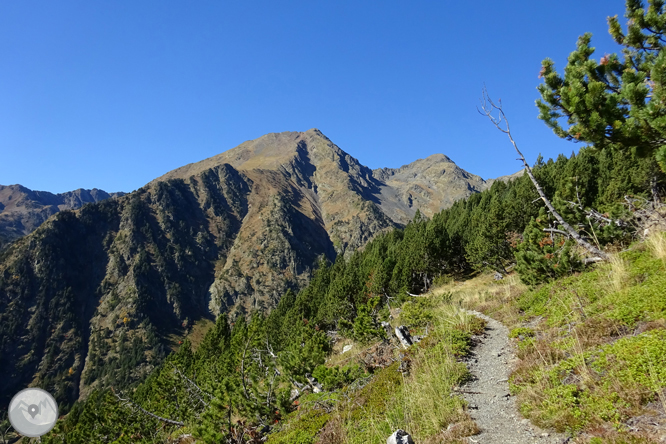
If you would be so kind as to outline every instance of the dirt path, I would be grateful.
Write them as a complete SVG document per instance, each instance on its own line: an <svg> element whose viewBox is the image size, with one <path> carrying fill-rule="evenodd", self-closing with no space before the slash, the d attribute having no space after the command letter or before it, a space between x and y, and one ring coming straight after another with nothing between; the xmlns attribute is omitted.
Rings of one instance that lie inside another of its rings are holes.
<svg viewBox="0 0 666 444"><path fill-rule="evenodd" d="M511 362L514 358L512 346L508 337L508 330L503 324L476 311L467 311L487 321L486 333L481 337L481 343L476 346L471 358L467 360L467 365L475 379L462 387L463 397L468 401L471 415L481 430L481 434L467 438L471 443L493 444L562 443L567 441L565 435L548 432L531 425L529 421L521 416L516 407L515 398L509 395L508 377L510 373Z"/></svg>

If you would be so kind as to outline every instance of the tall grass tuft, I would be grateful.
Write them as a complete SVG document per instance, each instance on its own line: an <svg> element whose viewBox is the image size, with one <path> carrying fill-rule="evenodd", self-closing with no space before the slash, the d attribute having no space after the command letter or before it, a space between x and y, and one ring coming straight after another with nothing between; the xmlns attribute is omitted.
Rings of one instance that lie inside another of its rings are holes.
<svg viewBox="0 0 666 444"><path fill-rule="evenodd" d="M650 252L656 258L662 260L666 266L666 233L657 231L653 231L646 239L646 243Z"/></svg>
<svg viewBox="0 0 666 444"><path fill-rule="evenodd" d="M479 328L477 318L467 313L458 306L447 304L436 308L434 327L429 340L431 346L420 350L414 354L412 365L415 370L408 377L407 384L403 384L404 408L408 415L407 425L414 437L433 439L447 440L443 434L450 425L456 425L461 437L475 434L479 431L464 409L464 402L459 398L446 395L468 378L469 373L465 365L457 361L452 351L456 339L450 334L453 330L471 332Z"/></svg>
<svg viewBox="0 0 666 444"><path fill-rule="evenodd" d="M609 278L608 283L612 291L619 292L625 288L628 282L629 276L629 269L625 260L618 254L612 254L609 259L608 276Z"/></svg>

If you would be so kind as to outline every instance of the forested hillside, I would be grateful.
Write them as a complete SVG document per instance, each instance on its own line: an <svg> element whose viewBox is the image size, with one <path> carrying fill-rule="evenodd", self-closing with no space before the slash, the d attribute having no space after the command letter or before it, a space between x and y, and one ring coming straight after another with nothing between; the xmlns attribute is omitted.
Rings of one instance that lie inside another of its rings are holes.
<svg viewBox="0 0 666 444"><path fill-rule="evenodd" d="M189 434L212 443L242 432L259 435L291 410L292 389L308 382L306 377L322 365L332 348L327 331L337 331L339 335L364 343L386 335L378 322L388 319L389 308L399 306L413 294L425 293L435 282L443 282L450 276L462 277L489 268L503 273L517 255L517 267L526 282L543 281L583 268L581 257L576 255L567 241L558 246L549 241L550 235L539 230L550 225L528 176L524 176L508 183L496 182L491 189L458 202L429 220L419 214L403 229L380 235L346 260L340 254L334 263L322 262L310 284L297 294L288 291L269 315L258 314L247 322L240 317L233 326L222 316L195 351L187 341L141 384L133 388L116 385L115 390L95 391L88 400L75 406L70 415L43 441L50 442L87 442L132 436L131 442L152 442L156 428L162 437ZM624 195L649 197L651 180L657 177L659 186L663 186L663 177L651 159L640 158L620 150L584 148L578 154L534 164L534 173L557 207L573 223L577 222L603 245L611 244L619 250L633 238L632 227L611 225L586 219L583 211L573 208L567 201L580 202L584 209L591 205L611 218L629 218L629 211L619 203ZM333 378L341 384L382 368L380 364L359 369L347 368ZM138 405L158 418L139 410Z"/></svg>
<svg viewBox="0 0 666 444"><path fill-rule="evenodd" d="M448 208L438 203L436 170L449 160L439 156L422 160L424 174L413 184L407 179L418 164L395 170L368 170L317 131L271 134L204 161L179 168L128 196L60 214L1 254L0 268L0 357L17 364L0 369L0 396L19 384L39 385L52 391L67 414L41 441L47 443L260 443L341 444L384 443L388 433L405 426L423 443L456 442L480 432L469 411L475 408L460 397L471 374L463 362L482 339L486 323L460 307L479 309L508 323L518 352L504 401L516 395L521 414L539 425L585 444L614 443L650 444L665 439L666 377L661 364L666 359L664 285L666 257L664 190L666 183L666 2L627 0L627 32L614 17L609 18L610 33L624 52L592 59L591 35L582 35L561 76L549 58L542 63L539 116L560 138L591 144L570 155L528 164L518 148L501 108L491 102L486 116L509 137L528 174L487 187L476 177L446 166L463 194ZM218 316L203 338L183 339L193 320L205 321L207 310ZM173 354L165 354L167 334L176 334Z"/></svg>
<svg viewBox="0 0 666 444"><path fill-rule="evenodd" d="M486 181L462 170L444 155L434 155L399 168L373 172L336 146L317 129L301 132L271 133L206 160L173 171L130 194L54 215L33 233L9 245L0 256L0 360L9 363L0 368L0 399L8 399L17 387L36 383L52 391L65 411L72 402L87 395L94 388L135 382L145 377L161 361L167 349L175 346L187 336L201 337L206 328L219 314L234 319L274 308L286 290L298 291L306 285L319 258L333 261L338 253L347 257L378 234L406 224L419 208L429 215L487 187ZM22 210L32 201L13 192L6 200ZM40 195L44 199L58 200L51 195Z"/></svg>

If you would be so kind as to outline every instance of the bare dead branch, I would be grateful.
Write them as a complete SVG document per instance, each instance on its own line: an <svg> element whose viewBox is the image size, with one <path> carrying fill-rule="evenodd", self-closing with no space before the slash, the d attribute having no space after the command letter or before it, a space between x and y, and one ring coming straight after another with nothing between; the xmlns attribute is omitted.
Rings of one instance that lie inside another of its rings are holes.
<svg viewBox="0 0 666 444"><path fill-rule="evenodd" d="M605 260L599 257L591 257L589 258L585 258L581 261L586 265L592 263L602 262Z"/></svg>
<svg viewBox="0 0 666 444"><path fill-rule="evenodd" d="M123 398L117 393L114 390L113 392L116 397L121 403L124 406L128 406L143 413L144 414L165 423L175 425L182 426L186 425L182 422L162 417L146 410L134 403L128 398Z"/></svg>
<svg viewBox="0 0 666 444"><path fill-rule="evenodd" d="M186 383L186 389L189 393L195 397L207 408L210 404L203 397L207 397L211 400L215 398L213 395L205 391L200 387L193 381L182 373L177 367L173 366L174 372L178 374Z"/></svg>
<svg viewBox="0 0 666 444"><path fill-rule="evenodd" d="M565 236L570 237L569 233L568 233L564 231L552 228L544 228L543 230L544 232L557 233Z"/></svg>
<svg viewBox="0 0 666 444"><path fill-rule="evenodd" d="M586 213L586 217L589 219L593 219L599 222L609 224L607 225L614 224L620 227L624 227L627 225L623 220L619 219L612 219L603 215L597 211L593 209L586 209L579 203L569 201L565 201L573 208L578 208Z"/></svg>
<svg viewBox="0 0 666 444"><path fill-rule="evenodd" d="M604 260L608 260L608 255L595 246L584 240L580 234L569 224L557 212L534 176L531 169L524 156L521 152L512 136L508 120L503 110L502 106L501 99L496 103L492 101L484 84L482 92L481 109L477 108L479 113L486 116L495 125L497 129L506 134L514 148L519 155L522 162L527 173L534 185L538 194L550 212L565 229L569 236L573 238L579 245L592 254ZM497 116L493 115L496 110Z"/></svg>

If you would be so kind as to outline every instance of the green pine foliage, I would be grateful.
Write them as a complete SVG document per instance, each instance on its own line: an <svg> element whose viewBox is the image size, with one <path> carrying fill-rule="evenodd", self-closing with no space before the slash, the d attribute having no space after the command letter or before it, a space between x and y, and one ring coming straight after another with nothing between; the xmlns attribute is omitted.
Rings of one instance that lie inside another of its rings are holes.
<svg viewBox="0 0 666 444"><path fill-rule="evenodd" d="M516 253L516 268L523 282L529 285L533 285L581 270L583 266L581 260L572 250L575 245L574 241L560 234L549 234L543 231L546 226L547 215L543 209L537 218L532 220L523 233L523 242L518 245Z"/></svg>
<svg viewBox="0 0 666 444"><path fill-rule="evenodd" d="M323 365L318 366L311 375L321 383L325 390L334 390L350 383L361 377L365 374L359 365L353 364L342 367L337 366L329 367Z"/></svg>
<svg viewBox="0 0 666 444"><path fill-rule="evenodd" d="M558 136L569 140L592 142L598 147L614 146L624 150L633 150L656 159L662 171L666 171L666 148L663 137L666 126L666 78L664 74L666 67L666 56L664 38L666 30L666 12L663 0L648 0L647 9L641 0L627 0L627 29L623 30L617 16L608 18L609 32L622 50L622 58L617 54L606 54L597 61L591 58L596 48L590 47L592 35L588 32L579 38L576 50L570 54L563 76L558 75L551 59L544 59L540 75L545 81L538 88L543 99L536 101L540 111L539 118L545 121ZM563 118L567 125L563 126Z"/></svg>
<svg viewBox="0 0 666 444"><path fill-rule="evenodd" d="M46 360L34 376L60 400L76 399L78 390L70 374L81 370L80 339L87 335L70 315L79 302L72 295L95 291L81 286L83 275L101 276L82 258L105 254L103 248L80 255L93 244L128 251L127 258L111 264L124 274L132 270L132 304L150 317L143 320L116 316L111 323L118 332L92 331L87 359L95 365L80 378L92 389L84 402L62 405L69 414L41 441L47 443L148 443L173 441L188 433L205 443L236 442L239 435L255 439L295 412L291 389L305 383L312 373L328 391L338 389L365 375L358 366L328 367L323 364L333 348L327 332L333 330L364 344L384 336L380 323L392 308L402 307L402 321L419 329L434 322L431 300L409 296L428 292L434 282L453 276L466 277L487 269L505 274L514 263L523 282L533 286L583 269L583 258L542 204L528 176L523 176L508 183L497 181L487 190L460 201L429 219L418 211L412 221L400 229L378 235L361 250L319 264L308 285L297 293L288 289L272 312L231 319L221 315L196 349L187 341L167 357L158 342L160 327L186 318L188 295L201 294L200 282L216 251L231 248L224 239L215 244L187 229L189 212L176 209L192 207L193 198L182 180L158 184L153 197L159 210L155 216L139 191L121 204L113 201L54 216L72 221L34 234L45 237L41 275L59 284L38 290L40 303L28 328L22 324L21 291L31 285L30 257L20 255L0 276L0 288L15 297L0 310L0 348L8 359L16 353L10 338L25 337L24 346L45 349ZM536 161L532 172L559 213L587 239L601 247L627 245L634 235L623 200L625 195L648 196L654 187L664 187L666 166L666 106L664 38L666 19L663 0L649 0L647 9L639 0L627 0L628 31L624 32L616 17L608 20L612 36L623 48L624 60L614 54L592 60L591 34L582 35L561 77L550 59L543 61L540 116L561 138L595 144L567 157ZM350 417L368 415L378 421L394 408L373 391L402 390L402 375L384 368L361 392L366 399L364 410L350 407ZM331 416L320 412L304 416L307 428L285 428L273 435L273 442L310 442ZM447 354L464 355L470 350L470 331L447 331ZM641 346L653 348L655 359L663 357L663 335L646 336ZM223 202L213 199L206 203L224 225L232 225ZM536 290L521 302L526 310L535 310L549 298ZM620 356L612 344L596 360L600 371L615 370L607 356ZM96 282L108 295L109 311L123 306L113 291L113 282ZM635 304L664 305L636 287L631 294ZM616 306L612 315L629 325L638 314ZM32 375L38 360L20 363L18 372ZM603 223L587 217L591 207L615 223ZM102 234L120 231L121 220L132 227L131 234L119 233L115 238ZM46 332L29 327L44 324L43 319L58 319ZM640 361L626 371L645 374L645 363ZM212 188L214 179L203 175L203 186ZM82 307L88 317L95 315L95 307ZM63 252L66 245L80 245L80 250ZM535 338L521 330L526 342ZM189 280L178 279L185 272Z"/></svg>

